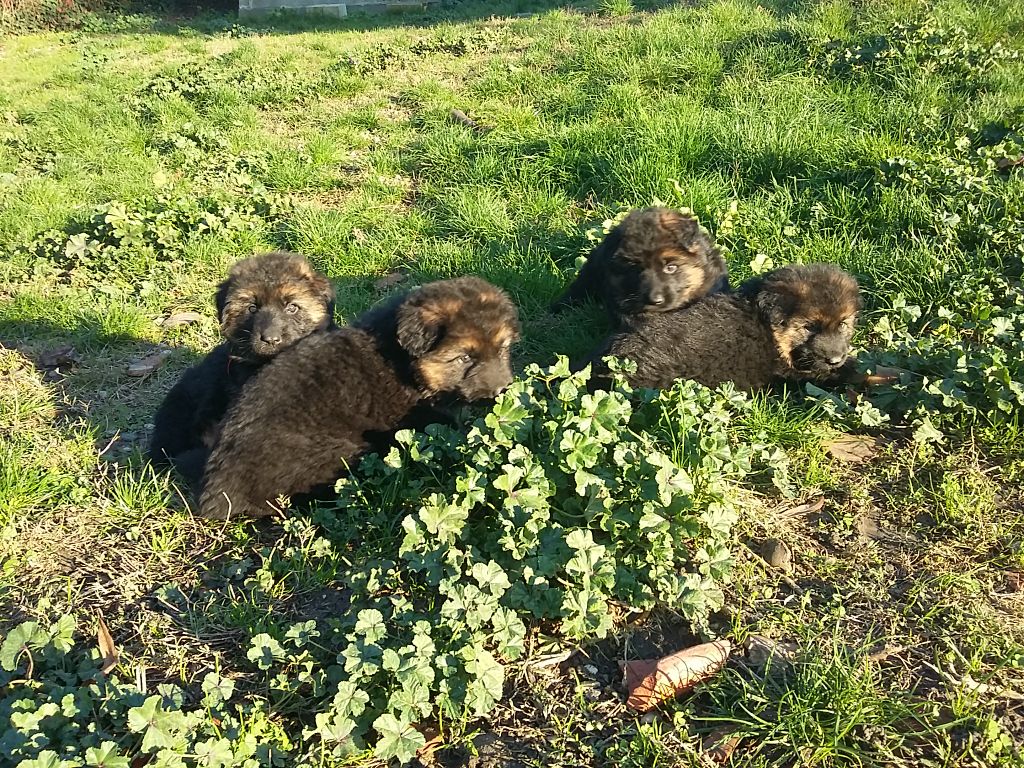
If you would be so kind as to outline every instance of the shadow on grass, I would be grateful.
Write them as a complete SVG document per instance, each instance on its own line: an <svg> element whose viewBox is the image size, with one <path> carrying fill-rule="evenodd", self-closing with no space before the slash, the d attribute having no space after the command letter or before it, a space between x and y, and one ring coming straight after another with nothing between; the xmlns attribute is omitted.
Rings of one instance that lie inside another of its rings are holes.
<svg viewBox="0 0 1024 768"><path fill-rule="evenodd" d="M237 15L237 4L226 0L201 4L173 5L152 12L114 16L103 14L88 14L89 24L83 25L88 34L149 34L194 36L227 33L242 36L253 34L264 35L289 35L310 32L360 32L400 28L425 29L446 24L484 20L496 17L525 17L557 10L567 10L582 13L598 13L601 5L595 0L452 0L395 9L384 13L361 13L355 8L349 16L342 18L280 10L264 15ZM677 0L640 0L633 5L637 11L654 11L688 3Z"/></svg>

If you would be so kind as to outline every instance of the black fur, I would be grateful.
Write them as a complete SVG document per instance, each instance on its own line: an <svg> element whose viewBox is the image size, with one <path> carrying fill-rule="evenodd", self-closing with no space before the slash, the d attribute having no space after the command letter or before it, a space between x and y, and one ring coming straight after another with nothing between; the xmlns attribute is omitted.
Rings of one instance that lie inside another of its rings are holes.
<svg viewBox="0 0 1024 768"><path fill-rule="evenodd" d="M155 416L149 456L155 465L171 464L193 488L198 483L211 447L215 441L222 418L252 376L279 352L309 334L333 326L334 292L328 280L314 271L302 256L283 252L272 252L250 258L236 264L215 292L215 303L225 341L214 349L198 364L188 369L168 394Z"/></svg>
<svg viewBox="0 0 1024 768"><path fill-rule="evenodd" d="M688 305L707 295L728 290L728 275L726 263L711 238L695 219L672 209L656 207L633 211L624 218L589 255L577 276L564 293L550 307L555 312L590 298L603 301L613 325L619 326L647 313L672 311Z"/></svg>

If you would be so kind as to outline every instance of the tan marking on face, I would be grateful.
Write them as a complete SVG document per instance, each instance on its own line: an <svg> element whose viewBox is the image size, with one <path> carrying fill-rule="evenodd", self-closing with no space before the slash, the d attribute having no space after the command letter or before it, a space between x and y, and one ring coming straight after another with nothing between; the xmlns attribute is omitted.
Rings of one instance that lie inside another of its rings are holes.
<svg viewBox="0 0 1024 768"><path fill-rule="evenodd" d="M778 355L787 368L793 368L793 351L805 341L808 335L802 326L802 320L795 318L793 322L788 323L781 328L772 328L772 335Z"/></svg>
<svg viewBox="0 0 1024 768"><path fill-rule="evenodd" d="M435 393L445 391L448 387L452 377L452 370L453 364L447 360L445 356L431 354L418 359L414 365L418 380L425 390Z"/></svg>

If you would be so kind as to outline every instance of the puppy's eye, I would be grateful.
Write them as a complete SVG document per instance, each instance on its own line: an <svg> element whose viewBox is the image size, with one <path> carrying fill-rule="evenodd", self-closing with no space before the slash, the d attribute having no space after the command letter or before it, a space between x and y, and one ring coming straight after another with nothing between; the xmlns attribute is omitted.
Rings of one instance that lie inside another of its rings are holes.
<svg viewBox="0 0 1024 768"><path fill-rule="evenodd" d="M253 303L249 304L247 309L248 313L253 314L255 314L258 310L259 309L257 304Z"/></svg>
<svg viewBox="0 0 1024 768"><path fill-rule="evenodd" d="M299 308L297 304L293 303L290 303L285 306L285 312L291 315L297 313Z"/></svg>
<svg viewBox="0 0 1024 768"><path fill-rule="evenodd" d="M472 362L472 358L469 354L464 354L457 357L452 361L460 364L467 365Z"/></svg>
<svg viewBox="0 0 1024 768"><path fill-rule="evenodd" d="M663 266L663 271L668 274L672 274L676 272L679 266L675 264L667 264Z"/></svg>

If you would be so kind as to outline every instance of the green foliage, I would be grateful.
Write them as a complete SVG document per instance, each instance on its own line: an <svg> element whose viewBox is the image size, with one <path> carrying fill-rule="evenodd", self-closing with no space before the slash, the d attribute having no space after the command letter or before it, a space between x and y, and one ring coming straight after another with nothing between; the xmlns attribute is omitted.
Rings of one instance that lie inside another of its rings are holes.
<svg viewBox="0 0 1024 768"><path fill-rule="evenodd" d="M899 313L881 319L874 330L884 342L883 348L864 357L865 366L893 366L913 372L901 376L901 381L872 392L871 400L878 408L914 422L920 430L920 439L935 440L941 436L933 429L947 427L962 429L975 425L990 426L1011 423L1019 424L1024 413L1024 296L1018 288L1008 288L995 305L978 302L976 315L940 308L928 322L921 322L921 309L911 305L898 306Z"/></svg>
<svg viewBox="0 0 1024 768"><path fill-rule="evenodd" d="M989 45L976 41L970 33L960 27L944 24L933 16L929 16L919 23L896 22L886 34L857 41L831 41L815 59L815 64L824 70L839 74L849 73L868 74L882 83L910 68L920 68L926 71L950 76L961 86L969 86L998 63L1018 59L1019 53L997 42Z"/></svg>
<svg viewBox="0 0 1024 768"><path fill-rule="evenodd" d="M175 685L161 684L154 695L141 694L135 681L121 682L116 673L106 677L100 670L101 660L97 650L88 651L72 643L75 621L67 615L45 631L33 622L24 622L7 633L0 656L0 724L0 749L10 764L22 768L89 766L123 768L151 758L153 766L180 766L191 755L199 766L234 766L254 768L262 763L267 750L287 750L291 745L281 732L271 724L265 709L257 703L228 705L234 683L210 672L203 681L204 699L194 704L186 704L186 694Z"/></svg>

